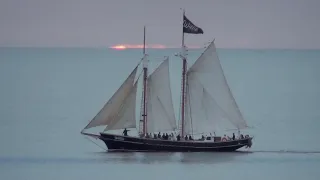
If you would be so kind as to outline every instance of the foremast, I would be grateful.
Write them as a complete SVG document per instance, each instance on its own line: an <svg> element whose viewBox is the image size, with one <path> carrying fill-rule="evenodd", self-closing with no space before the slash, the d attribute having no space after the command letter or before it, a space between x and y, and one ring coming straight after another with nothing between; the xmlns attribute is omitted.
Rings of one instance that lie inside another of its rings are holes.
<svg viewBox="0 0 320 180"><path fill-rule="evenodd" d="M143 65L143 84L142 101L142 122L139 123L142 123L142 131L140 128L140 131L141 135L145 136L147 131L147 99L147 87L148 69L148 61L146 51L146 45L145 47L146 41L146 28L144 25L144 31L143 48L143 57L142 61ZM141 129L141 126L140 127Z"/></svg>
<svg viewBox="0 0 320 180"><path fill-rule="evenodd" d="M149 73L148 65L149 61L147 54L145 53L146 49L145 40L146 42L145 33L145 28L144 30L144 40L143 53L144 55L142 60L143 62L143 85L141 102L140 121L140 128L139 133L140 137L145 137L149 133L161 132L168 131L176 130L176 122L174 114L174 110L172 101L172 97L170 84L169 65L169 58L165 56L165 60L151 73Z"/></svg>

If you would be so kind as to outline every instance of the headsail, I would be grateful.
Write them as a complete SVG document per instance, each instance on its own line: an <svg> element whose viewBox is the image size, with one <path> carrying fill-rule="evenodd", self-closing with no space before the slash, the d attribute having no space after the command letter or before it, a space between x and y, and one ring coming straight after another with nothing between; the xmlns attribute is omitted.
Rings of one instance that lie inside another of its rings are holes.
<svg viewBox="0 0 320 180"><path fill-rule="evenodd" d="M242 129L247 127L247 123L243 118L241 113L230 90L223 72L215 47L214 41L213 41L191 67L187 73L187 82L186 105L186 117L184 127L186 134L192 134L229 129L232 125L238 129Z"/></svg>
<svg viewBox="0 0 320 180"><path fill-rule="evenodd" d="M167 57L161 64L147 79L147 112L148 116L147 129L147 133L160 132L169 131L173 131L177 128L172 99L172 95L170 86L169 67L169 61Z"/></svg>
<svg viewBox="0 0 320 180"><path fill-rule="evenodd" d="M113 125L117 124L115 122L115 117L117 117L119 112L123 106L126 100L130 99L131 96L136 87L135 88L134 82L137 70L139 64L138 64L124 82L120 87L113 95L100 111L90 122L84 129L88 129L94 127L113 124ZM134 118L136 117L131 117ZM117 126L120 127L119 125Z"/></svg>
<svg viewBox="0 0 320 180"><path fill-rule="evenodd" d="M122 104L118 112L115 117L114 116L112 123L111 121L105 129L105 131L110 130L114 130L126 128L136 128L136 104L137 86L138 82L137 80L135 84L131 90L130 94L128 95Z"/></svg>

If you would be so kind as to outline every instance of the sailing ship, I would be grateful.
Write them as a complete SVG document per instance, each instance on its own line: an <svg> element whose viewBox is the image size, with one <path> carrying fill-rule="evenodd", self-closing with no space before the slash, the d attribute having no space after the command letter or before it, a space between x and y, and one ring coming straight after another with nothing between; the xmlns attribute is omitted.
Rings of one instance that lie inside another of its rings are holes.
<svg viewBox="0 0 320 180"><path fill-rule="evenodd" d="M192 23L185 15L185 11L183 10L182 52L178 54L182 60L181 102L179 113L181 113L180 119L177 126L174 110L170 84L169 63L169 56L150 74L148 74L148 56L145 52L145 26L144 29L144 39L143 58L133 70L117 91L113 95L100 111L80 133L102 140L110 151L152 151L199 152L203 151L222 152L226 152L235 151L243 147L251 147L253 138L248 135L243 136L239 131L248 127L248 126L241 113L228 85L221 66L213 39L191 67L187 70L187 51L184 41L184 34L203 34L203 30ZM142 92L140 121L136 124L136 102L138 83L141 79L143 85ZM238 132L238 137L228 138L215 135L219 132L222 133L229 128L234 129ZM103 132L96 134L85 132L86 130L99 126L106 126ZM136 136L127 135L127 128L138 129L140 135ZM141 74L136 79L138 68L141 64L143 67ZM124 134L110 133L111 130L124 130ZM162 133L171 133L170 138ZM203 137L205 133L208 137ZM197 136L202 138L196 139ZM139 77L143 74L142 78Z"/></svg>

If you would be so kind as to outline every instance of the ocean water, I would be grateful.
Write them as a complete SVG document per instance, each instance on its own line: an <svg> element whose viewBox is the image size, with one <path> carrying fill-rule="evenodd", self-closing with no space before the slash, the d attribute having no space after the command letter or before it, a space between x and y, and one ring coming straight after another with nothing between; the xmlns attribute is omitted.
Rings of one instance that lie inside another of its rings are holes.
<svg viewBox="0 0 320 180"><path fill-rule="evenodd" d="M218 49L219 56L229 85L242 112L249 125L253 127L245 132L254 135L253 146L238 153L106 153L100 146L106 148L100 141L94 141L96 145L80 134L80 132L111 96L142 57L141 51L132 49L121 51L105 49L75 48L0 48L0 123L0 179L22 179L26 180L61 179L151 179L155 180L172 179L252 179L267 180L288 179L295 180L306 179L310 180L319 179L320 155L320 80L320 51L314 50L252 50ZM173 55L179 49L166 49L164 50L148 50L151 59L150 68L154 68L166 56L170 56L172 91L174 98L174 107L178 110L180 96L181 61ZM189 50L189 64L193 63L202 50Z"/></svg>

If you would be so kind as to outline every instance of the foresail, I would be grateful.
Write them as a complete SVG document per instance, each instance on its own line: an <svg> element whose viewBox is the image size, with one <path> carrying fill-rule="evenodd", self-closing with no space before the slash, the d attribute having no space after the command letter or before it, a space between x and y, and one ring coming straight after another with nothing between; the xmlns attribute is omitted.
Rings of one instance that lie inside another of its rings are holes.
<svg viewBox="0 0 320 180"><path fill-rule="evenodd" d="M177 128L173 106L171 89L170 85L169 68L169 61L167 58L147 79L147 133L170 131L175 130Z"/></svg>
<svg viewBox="0 0 320 180"><path fill-rule="evenodd" d="M131 92L124 101L121 106L118 112L113 119L108 125L105 129L105 131L110 130L114 130L128 128L136 128L136 104L137 86L138 82L137 80Z"/></svg>
<svg viewBox="0 0 320 180"><path fill-rule="evenodd" d="M130 94L131 94L134 87L134 82L138 66L135 67L135 68L124 82L120 87L113 95L100 111L90 122L84 129L88 129L94 127L106 125L108 125L113 121L115 116L117 116L118 113L123 103Z"/></svg>
<svg viewBox="0 0 320 180"><path fill-rule="evenodd" d="M219 60L217 54L215 46L213 41L202 54L188 71L187 76L186 113L184 128L187 134L194 134L204 132L211 132L226 129L230 129L232 124L234 128L240 129L248 127L245 120L244 120L240 111L230 90L226 80Z"/></svg>

